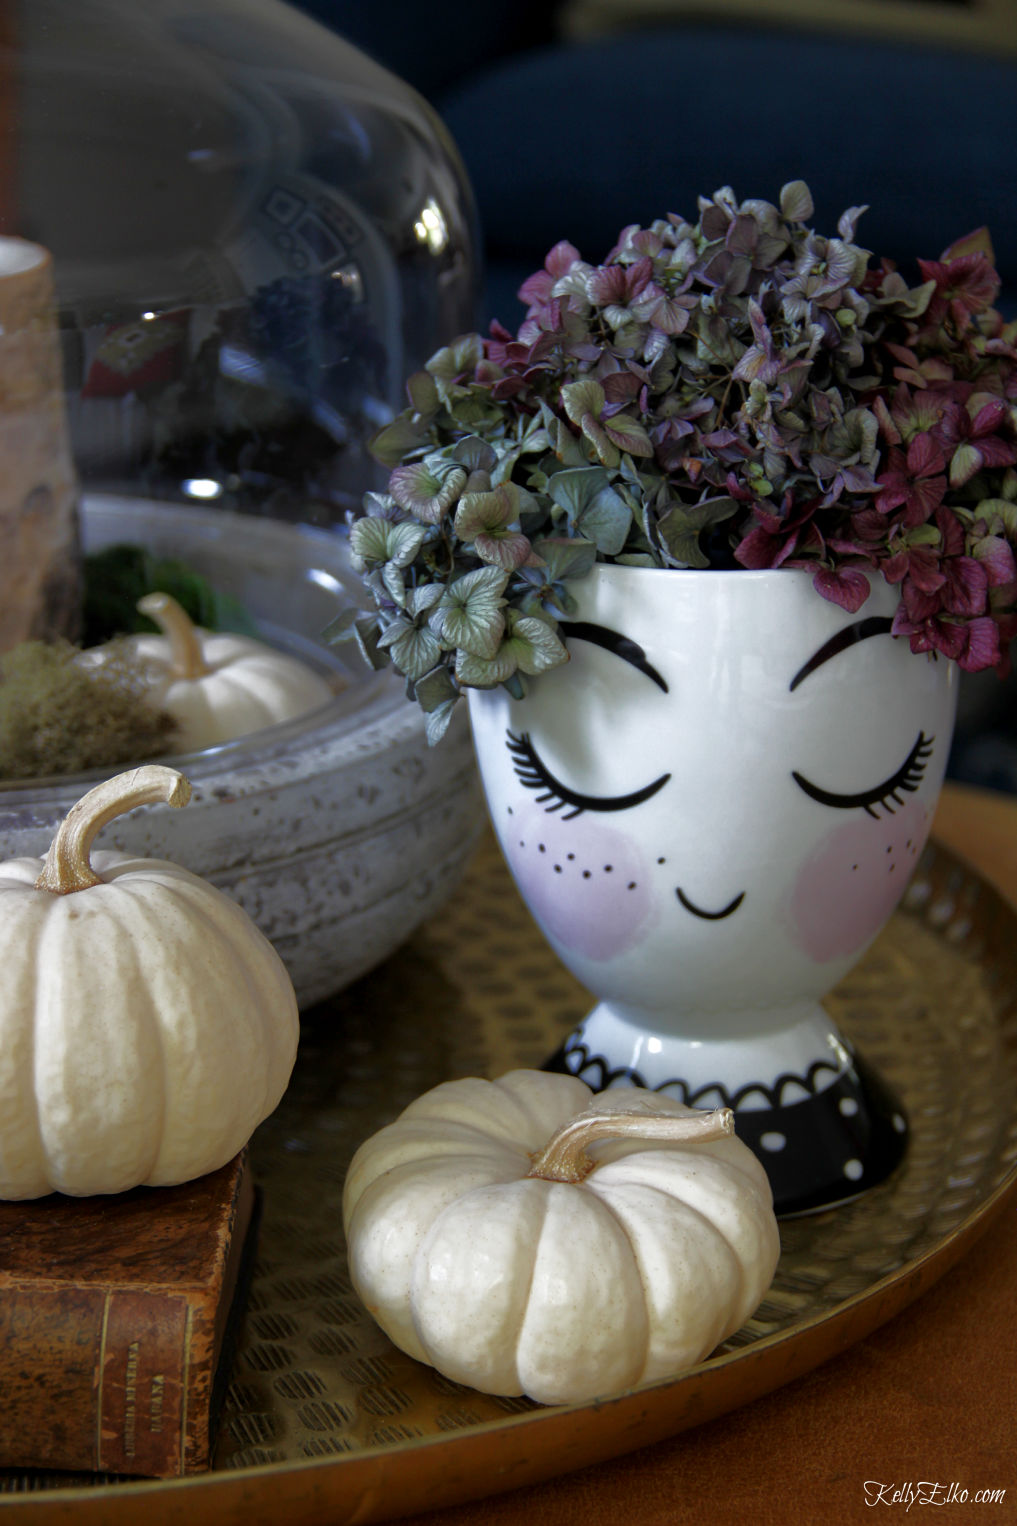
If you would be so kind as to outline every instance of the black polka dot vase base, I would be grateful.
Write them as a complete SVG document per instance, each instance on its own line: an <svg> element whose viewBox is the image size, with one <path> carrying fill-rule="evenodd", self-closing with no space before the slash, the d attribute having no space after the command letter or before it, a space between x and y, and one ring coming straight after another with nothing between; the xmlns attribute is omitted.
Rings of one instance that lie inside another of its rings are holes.
<svg viewBox="0 0 1017 1526"><path fill-rule="evenodd" d="M907 1122L900 1105L863 1059L855 1054L851 1066L830 1085L807 1100L772 1109L736 1110L736 1130L765 1166L773 1190L776 1213L783 1217L814 1212L845 1202L884 1181L902 1161L907 1145Z"/></svg>
<svg viewBox="0 0 1017 1526"><path fill-rule="evenodd" d="M819 1212L850 1200L886 1180L903 1160L909 1138L906 1118L900 1104L868 1064L845 1043L839 1045L838 1063L818 1060L798 1074L784 1073L770 1081L747 1082L732 1088L720 1081L691 1085L680 1077L652 1081L652 1088L696 1107L730 1106L735 1113L737 1135L754 1151L768 1174L778 1217ZM648 1084L636 1066L612 1064L607 1057L590 1051L579 1029L569 1037L544 1068L574 1074L598 1091L616 1086Z"/></svg>

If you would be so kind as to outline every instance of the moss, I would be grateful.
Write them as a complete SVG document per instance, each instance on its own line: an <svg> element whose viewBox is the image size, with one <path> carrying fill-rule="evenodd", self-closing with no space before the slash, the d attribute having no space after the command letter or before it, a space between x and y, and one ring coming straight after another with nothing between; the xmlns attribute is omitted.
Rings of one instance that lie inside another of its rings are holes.
<svg viewBox="0 0 1017 1526"><path fill-rule="evenodd" d="M136 610L137 602L145 594L157 591L170 594L182 605L194 624L210 630L231 630L256 637L258 629L240 601L216 588L184 561L156 556L140 545L117 544L86 557L84 567L83 629L82 644L87 647L97 646L118 635L141 632L151 633L158 629Z"/></svg>
<svg viewBox="0 0 1017 1526"><path fill-rule="evenodd" d="M0 779L24 779L126 764L167 751L174 721L145 701L147 685L143 669L124 647L114 643L101 666L82 662L79 650L70 644L33 641L22 643L0 658Z"/></svg>

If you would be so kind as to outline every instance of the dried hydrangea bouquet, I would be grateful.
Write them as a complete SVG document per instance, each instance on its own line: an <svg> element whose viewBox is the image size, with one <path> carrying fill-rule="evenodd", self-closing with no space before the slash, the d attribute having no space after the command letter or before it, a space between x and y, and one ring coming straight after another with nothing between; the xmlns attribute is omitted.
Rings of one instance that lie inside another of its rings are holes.
<svg viewBox="0 0 1017 1526"><path fill-rule="evenodd" d="M921 268L917 286L854 242L862 208L845 211L832 238L811 231L812 197L800 181L783 187L778 206L718 191L692 224L677 216L627 228L599 267L562 242L520 292L528 310L519 331L466 336L437 354L409 384L411 406L376 437L376 454L392 468L387 494L369 494L349 533L372 607L346 613L334 635L357 638L369 662L396 666L438 740L466 692L492 819L519 887L552 946L599 1000L555 1061L596 1085L642 1083L701 1106L733 1105L740 1132L766 1164L781 1211L802 1211L853 1195L894 1169L907 1139L902 1113L831 1023L819 1000L858 958L890 916L928 831L949 745L959 669L1005 668L1017 623L1017 328L993 309L998 287L987 234L977 233Z"/></svg>

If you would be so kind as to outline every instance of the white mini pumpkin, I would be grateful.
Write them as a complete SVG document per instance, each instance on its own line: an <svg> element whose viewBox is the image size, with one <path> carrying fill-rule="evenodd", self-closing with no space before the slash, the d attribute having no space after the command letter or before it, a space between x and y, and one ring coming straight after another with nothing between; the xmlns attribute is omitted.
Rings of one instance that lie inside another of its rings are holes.
<svg viewBox="0 0 1017 1526"><path fill-rule="evenodd" d="M474 1078L452 1081L429 1091L357 1150L346 1179L343 1209L352 1282L366 1306L396 1346L455 1380L495 1395L525 1394L544 1403L580 1402L676 1373L699 1361L750 1317L771 1283L780 1248L769 1183L753 1153L734 1136L730 1110L699 1114L660 1094L614 1089L596 1096L576 1077L520 1069L491 1082Z"/></svg>
<svg viewBox="0 0 1017 1526"><path fill-rule="evenodd" d="M206 631L194 625L177 601L165 593L152 593L139 600L137 609L158 624L162 633L125 638L134 656L147 668L152 679L151 704L171 715L178 729L173 738L174 749L188 752L230 741L276 723L293 719L327 704L335 695L325 679L303 662L250 637Z"/></svg>
<svg viewBox="0 0 1017 1526"><path fill-rule="evenodd" d="M57 1191L72 1195L117 1193L138 1185L170 1185L201 1176L230 1160L280 1100L297 1054L298 1016L293 987L280 957L243 910L213 886L173 863L89 849L96 834L107 821L137 805L160 801L185 805L191 786L174 770L150 764L99 785L77 803L61 826L45 859L21 858L0 863L0 1198L24 1200Z"/></svg>

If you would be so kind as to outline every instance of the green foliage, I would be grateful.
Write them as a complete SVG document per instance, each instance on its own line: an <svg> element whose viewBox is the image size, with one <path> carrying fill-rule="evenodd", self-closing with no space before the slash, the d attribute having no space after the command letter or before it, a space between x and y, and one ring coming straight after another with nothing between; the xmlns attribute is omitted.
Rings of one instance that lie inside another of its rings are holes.
<svg viewBox="0 0 1017 1526"><path fill-rule="evenodd" d="M213 588L208 581L181 560L156 556L140 545L118 544L85 557L83 617L83 645L95 647L118 635L156 631L157 627L137 612L136 603L145 593L164 592L176 598L195 624L211 630L226 630L256 636L256 628L240 601Z"/></svg>
<svg viewBox="0 0 1017 1526"><path fill-rule="evenodd" d="M147 679L124 645L115 644L102 664L88 664L70 643L24 642L0 658L0 777L8 780L34 778L121 765L166 752L174 725L170 717L146 703Z"/></svg>

